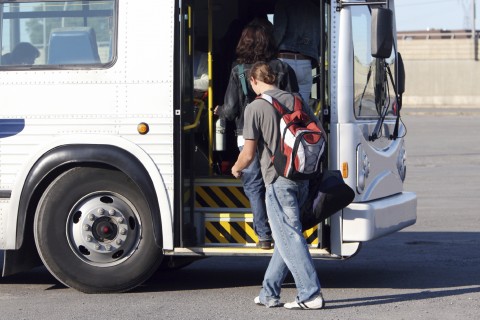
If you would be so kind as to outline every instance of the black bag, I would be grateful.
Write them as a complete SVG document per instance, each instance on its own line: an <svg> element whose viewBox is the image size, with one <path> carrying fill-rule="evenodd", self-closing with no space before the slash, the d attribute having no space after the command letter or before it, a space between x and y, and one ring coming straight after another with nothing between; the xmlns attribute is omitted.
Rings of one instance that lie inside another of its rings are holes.
<svg viewBox="0 0 480 320"><path fill-rule="evenodd" d="M300 210L300 219L302 223L302 230L304 231L309 229L320 223L338 211L349 205L353 200L355 196L355 192L345 183L339 170L325 170L320 178L310 180L309 191L308 197L304 204Z"/></svg>

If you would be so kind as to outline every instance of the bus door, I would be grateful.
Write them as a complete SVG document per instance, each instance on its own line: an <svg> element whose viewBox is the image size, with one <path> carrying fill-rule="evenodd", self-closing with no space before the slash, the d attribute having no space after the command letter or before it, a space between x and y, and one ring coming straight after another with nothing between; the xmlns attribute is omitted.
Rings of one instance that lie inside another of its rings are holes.
<svg viewBox="0 0 480 320"><path fill-rule="evenodd" d="M213 88L212 81L213 73L220 74L217 69L212 70L214 43L219 51L217 34L225 28L221 19L213 17L214 6L210 0L180 1L180 21L177 34L178 38L178 62L175 74L180 75L178 82L178 100L181 106L181 132L178 141L176 163L180 163L177 183L179 192L175 192L176 198L177 217L175 225L175 239L177 247L195 247L255 244L256 240L248 200L245 195L240 181L222 172L221 163L222 155L229 152L218 149L219 139L223 132L214 133L222 129L214 127L217 117L213 115ZM232 223L240 226L240 235L235 238L232 237ZM223 0L219 5L231 7L238 5ZM221 62L217 51L215 58L217 65ZM229 146L238 151L236 143ZM224 81L228 83L228 76ZM221 103L218 98L216 103ZM218 94L223 96L224 92Z"/></svg>
<svg viewBox="0 0 480 320"><path fill-rule="evenodd" d="M175 215L175 242L177 247L188 247L201 245L202 241L197 240L203 238L198 232L204 222L200 222L195 211L196 204L196 181L200 178L207 179L212 176L213 168L213 133L212 88L210 79L211 75L211 20L209 0L180 0L179 5L179 21L176 32L176 46L178 63L175 64L176 86L176 100L181 108L174 111L179 113L175 134L176 148L176 170Z"/></svg>
<svg viewBox="0 0 480 320"><path fill-rule="evenodd" d="M176 247L183 247L189 245L189 235L193 234L192 230L193 210L193 182L195 177L194 148L194 143L196 129L198 125L195 121L195 113L199 111L195 107L193 91L193 31L192 27L193 15L191 0L181 0L178 6L179 10L178 15L179 19L175 30L176 42L175 40L176 60L174 73L176 90L175 91L175 106L174 110L176 120L174 129L175 151L175 173L174 212L174 242Z"/></svg>
<svg viewBox="0 0 480 320"><path fill-rule="evenodd" d="M254 231L252 214L249 201L243 190L241 181L230 176L230 168L238 154L237 138L232 134L234 123L227 123L226 143L224 148L218 148L219 128L214 126L217 118L212 111L215 106L222 103L235 54L235 48L243 27L258 10L258 1L229 1L194 0L181 2L180 54L182 66L178 67L182 78L181 86L182 116L186 123L196 123L198 112L197 102L199 95L196 80L201 76L198 72L197 58L207 50L208 72L209 80L207 92L203 97L206 108L200 116L198 125L187 130L184 124L182 132L183 154L181 159L183 172L183 208L181 224L176 227L184 233L176 240L184 247L198 247L191 249L214 254L224 252L225 247L242 252L256 249L257 236ZM307 232L308 243L314 247L318 246L318 236L317 227ZM267 7L262 7L265 12L273 12L273 6L271 2Z"/></svg>

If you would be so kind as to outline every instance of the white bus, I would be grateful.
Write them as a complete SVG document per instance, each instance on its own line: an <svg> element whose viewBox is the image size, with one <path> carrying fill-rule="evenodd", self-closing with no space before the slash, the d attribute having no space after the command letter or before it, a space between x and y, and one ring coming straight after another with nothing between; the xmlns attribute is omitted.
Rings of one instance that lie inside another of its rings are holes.
<svg viewBox="0 0 480 320"><path fill-rule="evenodd" d="M178 268L203 257L240 255L247 256L272 255L272 250L258 250L248 201L239 182L228 173L238 153L231 123L226 123L225 131L215 130L214 105L222 104L239 31L256 13L272 17L275 0L0 0L0 31L2 54L0 60L0 247L4 254L3 277L43 264L63 284L87 293L126 291L142 283L160 267ZM320 22L311 28L320 28L322 37L318 67L312 73L316 79L311 102L328 131L328 168L341 170L344 180L356 193L352 204L305 233L313 257L343 259L353 256L363 243L403 229L416 222L416 194L403 190L406 168L405 127L399 116L404 83L403 65L396 49L394 1L319 1ZM199 93L193 88L196 51L206 51L208 60L208 90ZM215 148L216 131L226 139L225 149Z"/></svg>

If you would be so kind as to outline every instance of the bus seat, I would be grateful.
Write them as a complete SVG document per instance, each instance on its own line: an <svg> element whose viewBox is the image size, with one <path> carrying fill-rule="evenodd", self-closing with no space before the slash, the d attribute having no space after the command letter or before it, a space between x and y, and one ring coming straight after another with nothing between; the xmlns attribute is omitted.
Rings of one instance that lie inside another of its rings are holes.
<svg viewBox="0 0 480 320"><path fill-rule="evenodd" d="M50 35L48 55L47 63L53 65L78 64L96 64L101 63L98 52L95 31L90 27L68 27L66 28L61 28L53 29Z"/></svg>

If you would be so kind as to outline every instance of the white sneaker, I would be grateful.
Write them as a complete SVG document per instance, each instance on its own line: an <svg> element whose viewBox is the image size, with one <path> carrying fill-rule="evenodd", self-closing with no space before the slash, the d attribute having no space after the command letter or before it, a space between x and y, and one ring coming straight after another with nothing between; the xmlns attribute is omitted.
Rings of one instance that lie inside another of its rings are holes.
<svg viewBox="0 0 480 320"><path fill-rule="evenodd" d="M317 296L316 297L306 301L298 303L299 302L293 301L295 302L285 303L284 306L285 308L293 310L305 309L306 310L316 310L321 309L325 307L325 302L321 294Z"/></svg>
<svg viewBox="0 0 480 320"><path fill-rule="evenodd" d="M280 307L284 304L282 304L278 301L276 301L272 300L267 303L269 304L265 304L261 302L259 296L258 296L254 298L254 303L258 305L265 306L268 308L279 307Z"/></svg>

